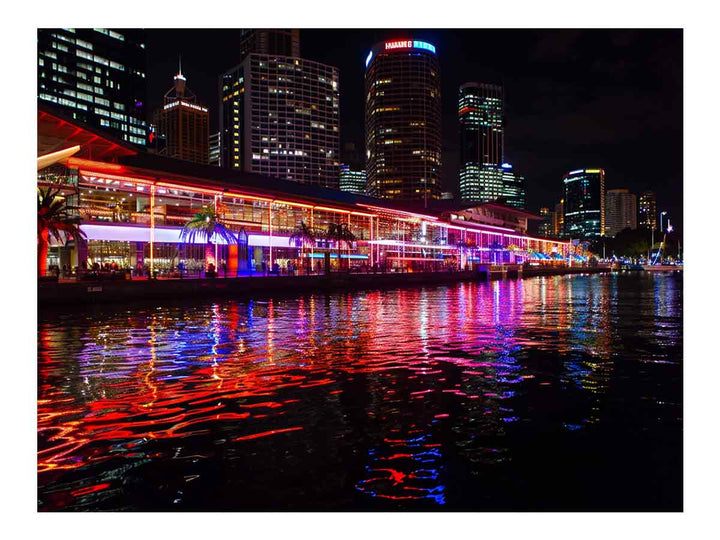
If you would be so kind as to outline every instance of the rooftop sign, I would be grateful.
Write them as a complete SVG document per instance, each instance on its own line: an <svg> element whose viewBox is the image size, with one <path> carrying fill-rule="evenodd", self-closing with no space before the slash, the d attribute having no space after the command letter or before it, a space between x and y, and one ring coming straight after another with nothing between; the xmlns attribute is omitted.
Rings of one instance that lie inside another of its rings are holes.
<svg viewBox="0 0 720 540"><path fill-rule="evenodd" d="M433 53L437 52L435 48L432 44L426 42L415 40L392 40L384 43L384 49L387 50L415 48L427 50Z"/></svg>
<svg viewBox="0 0 720 540"><path fill-rule="evenodd" d="M398 49L420 49L428 51L436 55L436 50L435 46L427 42L416 40L393 40L384 42L381 49L385 51L390 51ZM366 58L365 63L368 66L373 57L373 52L371 51Z"/></svg>

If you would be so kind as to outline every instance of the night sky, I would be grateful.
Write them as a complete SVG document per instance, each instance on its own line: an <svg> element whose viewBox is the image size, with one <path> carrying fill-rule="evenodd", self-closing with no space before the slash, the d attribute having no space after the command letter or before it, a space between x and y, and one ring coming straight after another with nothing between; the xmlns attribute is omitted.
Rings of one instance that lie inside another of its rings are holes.
<svg viewBox="0 0 720 540"><path fill-rule="evenodd" d="M412 36L435 44L440 59L443 101L443 190L457 192L459 137L456 102L459 85L469 81L504 83L506 106L505 159L527 178L529 210L559 201L563 174L573 169L601 167L606 170L606 189L627 188L636 193L649 189L657 193L659 210L666 210L675 227L682 227L683 161L683 31L679 30L343 30L301 30L301 56L335 66L340 70L341 117L340 122L341 147L351 141L363 149L363 97L364 59L374 43L387 39ZM192 90L211 111L211 131L218 130L218 74L240 62L237 55L239 30L208 30L147 30L149 111L160 105L177 69L178 54L182 54L183 71Z"/></svg>

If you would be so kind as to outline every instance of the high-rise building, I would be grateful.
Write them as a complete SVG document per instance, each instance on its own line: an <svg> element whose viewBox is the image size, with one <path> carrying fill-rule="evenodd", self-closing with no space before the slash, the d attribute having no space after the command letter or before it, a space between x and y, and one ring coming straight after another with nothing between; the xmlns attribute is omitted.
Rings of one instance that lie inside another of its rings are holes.
<svg viewBox="0 0 720 540"><path fill-rule="evenodd" d="M340 164L339 188L340 190L358 194L366 194L366 182L367 176L365 170L353 170L348 164Z"/></svg>
<svg viewBox="0 0 720 540"><path fill-rule="evenodd" d="M221 166L221 151L220 132L210 134L208 143L209 149L209 164L215 166Z"/></svg>
<svg viewBox="0 0 720 540"><path fill-rule="evenodd" d="M484 203L502 199L509 205L519 208L524 208L526 203L525 178L512 170L512 166L504 162L504 99L502 86L493 84L470 82L460 86L458 105L458 114L460 126L460 136L461 158L459 178L460 196L462 201Z"/></svg>
<svg viewBox="0 0 720 540"><path fill-rule="evenodd" d="M500 85L471 82L461 85L459 92L458 113L460 128L460 151L461 155L460 172L460 194L462 200L470 202L486 202L493 199L492 193L497 183L493 171L498 171L503 162L504 148L504 108L503 89Z"/></svg>
<svg viewBox="0 0 720 540"><path fill-rule="evenodd" d="M628 228L633 229L637 229L637 199L635 195L630 193L628 189L613 189L606 192L605 213L605 234L609 237L613 237L621 231Z"/></svg>
<svg viewBox="0 0 720 540"><path fill-rule="evenodd" d="M657 230L657 212L656 197L653 191L646 191L639 196L638 207L639 213L638 226L650 230Z"/></svg>
<svg viewBox="0 0 720 540"><path fill-rule="evenodd" d="M285 56L300 57L300 38L298 29L242 29L240 37L240 60L243 60L248 54L253 53Z"/></svg>
<svg viewBox="0 0 720 540"><path fill-rule="evenodd" d="M106 131L117 138L142 147L147 144L146 99L146 48L143 30L89 29L38 29L38 98L57 107L69 117Z"/></svg>
<svg viewBox="0 0 720 540"><path fill-rule="evenodd" d="M564 189L564 230L565 236L582 239L605 236L605 174L603 169L581 169L569 172L563 177Z"/></svg>
<svg viewBox="0 0 720 540"><path fill-rule="evenodd" d="M496 201L518 208L525 208L526 202L526 184L525 177L514 172L511 164L504 163L500 166L467 167L466 171L471 171L473 176L471 194L466 188L463 192L463 181L461 175L461 192L465 194L462 202L484 203ZM469 187L466 182L465 188Z"/></svg>
<svg viewBox="0 0 720 540"><path fill-rule="evenodd" d="M554 230L555 212L548 207L541 207L539 211L539 215L544 219L539 223L538 227L538 231L540 235L549 237L554 235Z"/></svg>
<svg viewBox="0 0 720 540"><path fill-rule="evenodd" d="M250 52L238 66L225 72L220 78L220 124L222 148L221 153L222 166L285 179L296 182L337 188L339 173L339 74L337 68L302 58Z"/></svg>
<svg viewBox="0 0 720 540"><path fill-rule="evenodd" d="M502 194L499 199L504 200L507 205L522 209L526 207L526 181L524 176L514 172L511 164L503 163L500 168L502 180Z"/></svg>
<svg viewBox="0 0 720 540"><path fill-rule="evenodd" d="M554 234L554 236L560 237L564 237L564 199L561 199L555 206Z"/></svg>
<svg viewBox="0 0 720 540"><path fill-rule="evenodd" d="M209 120L208 109L198 102L197 98L189 89L186 84L186 79L180 67L174 78L174 85L164 96L163 106L154 112L154 122L160 135L164 135L166 139L165 148L163 153L169 157L197 163L207 164L209 160Z"/></svg>
<svg viewBox="0 0 720 540"><path fill-rule="evenodd" d="M366 57L365 90L366 162L369 195L382 198L423 201L426 205L429 200L441 198L441 116L440 69L435 47L427 42L410 39L401 39L377 43Z"/></svg>

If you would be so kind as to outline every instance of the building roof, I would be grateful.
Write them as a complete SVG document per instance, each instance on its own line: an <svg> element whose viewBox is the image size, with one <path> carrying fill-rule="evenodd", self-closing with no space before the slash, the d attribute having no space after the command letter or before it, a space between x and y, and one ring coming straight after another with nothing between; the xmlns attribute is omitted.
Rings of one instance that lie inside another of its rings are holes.
<svg viewBox="0 0 720 540"><path fill-rule="evenodd" d="M79 145L81 147L75 157L112 162L122 155L130 155L138 153L138 148L107 133L86 124L70 118L60 110L44 102L39 102L38 109L38 118L37 155L41 156Z"/></svg>

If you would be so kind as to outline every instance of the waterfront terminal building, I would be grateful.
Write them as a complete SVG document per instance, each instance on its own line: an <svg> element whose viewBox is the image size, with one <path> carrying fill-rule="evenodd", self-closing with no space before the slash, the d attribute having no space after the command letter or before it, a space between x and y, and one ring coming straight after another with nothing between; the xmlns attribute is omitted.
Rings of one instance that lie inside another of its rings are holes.
<svg viewBox="0 0 720 540"><path fill-rule="evenodd" d="M171 277L182 261L183 268L204 268L209 263L238 275L274 266L317 272L328 259L333 269L374 269L408 272L469 268L477 264L563 264L569 254L569 242L527 235L528 221L539 217L521 210L493 203L466 208L424 208L418 204L404 204L245 172L181 161L142 152L87 126L73 122L56 111L42 107L38 113L38 186L61 185L68 209L81 219L86 240L67 238L51 245L47 263L74 268L86 264L113 262L121 268L145 268ZM202 207L214 203L226 225L238 236L238 243L228 245L219 240L216 255L209 255L200 239L193 244L181 241L180 230ZM322 236L331 224L347 224L356 240L341 245ZM302 242L292 237L302 223L319 233L313 242Z"/></svg>

